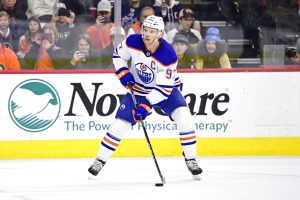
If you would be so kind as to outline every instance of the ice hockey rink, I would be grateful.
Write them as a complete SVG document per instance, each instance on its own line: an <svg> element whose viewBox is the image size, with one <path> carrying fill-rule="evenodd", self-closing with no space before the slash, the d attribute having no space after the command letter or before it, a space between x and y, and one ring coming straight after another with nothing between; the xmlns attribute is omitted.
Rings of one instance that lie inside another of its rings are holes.
<svg viewBox="0 0 300 200"><path fill-rule="evenodd" d="M134 158L116 158L112 157L107 163L104 168L96 178L90 180L87 169L94 159L45 159L23 160L0 160L0 200L84 200L107 199L152 199L188 199L211 200L300 200L300 157L198 157L198 161L204 171L199 182L192 179L188 171L182 158L176 157L158 157L158 162L162 172L166 179L166 184L162 187L155 187L155 182L161 182L155 166L152 157Z"/></svg>

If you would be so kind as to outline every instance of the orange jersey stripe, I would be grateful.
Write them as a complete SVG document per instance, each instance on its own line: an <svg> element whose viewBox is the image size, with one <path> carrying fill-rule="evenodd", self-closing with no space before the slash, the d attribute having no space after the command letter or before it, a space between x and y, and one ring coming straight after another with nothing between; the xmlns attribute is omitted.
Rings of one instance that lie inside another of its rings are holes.
<svg viewBox="0 0 300 200"><path fill-rule="evenodd" d="M197 137L195 135L193 136L182 138L180 138L181 141L190 140L191 139L195 139Z"/></svg>
<svg viewBox="0 0 300 200"><path fill-rule="evenodd" d="M136 85L134 85L133 88L137 90L139 90L143 92L147 92L148 93L152 91L146 90L141 88Z"/></svg>
<svg viewBox="0 0 300 200"><path fill-rule="evenodd" d="M105 141L110 144L116 147L118 146L118 144L113 142L109 140L105 137L104 136L104 141Z"/></svg>
<svg viewBox="0 0 300 200"><path fill-rule="evenodd" d="M170 90L162 88L165 92L170 93L173 91L171 90Z"/></svg>

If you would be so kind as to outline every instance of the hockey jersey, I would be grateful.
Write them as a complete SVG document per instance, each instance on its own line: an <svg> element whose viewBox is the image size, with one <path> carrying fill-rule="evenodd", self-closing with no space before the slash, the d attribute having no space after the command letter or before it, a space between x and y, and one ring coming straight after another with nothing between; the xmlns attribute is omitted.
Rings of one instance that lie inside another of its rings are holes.
<svg viewBox="0 0 300 200"><path fill-rule="evenodd" d="M136 95L145 96L149 101L152 105L160 102L168 98L171 93L173 88L179 86L180 82L179 78L177 74L177 57L175 52L173 48L167 41L163 39L159 39L160 45L154 53L149 52L145 47L142 38L142 34L134 34L127 37L123 42L118 45L113 54L113 62L116 70L125 67L130 68L130 71L133 75L136 82L133 88L133 90ZM127 65L130 61L130 67Z"/></svg>

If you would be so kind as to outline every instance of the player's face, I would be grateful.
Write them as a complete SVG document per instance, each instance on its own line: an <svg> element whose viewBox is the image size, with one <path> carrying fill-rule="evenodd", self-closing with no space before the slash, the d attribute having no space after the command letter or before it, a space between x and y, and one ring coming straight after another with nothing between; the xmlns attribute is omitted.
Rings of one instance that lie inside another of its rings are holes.
<svg viewBox="0 0 300 200"><path fill-rule="evenodd" d="M216 42L214 41L207 41L206 44L206 48L209 53L214 53L216 49Z"/></svg>
<svg viewBox="0 0 300 200"><path fill-rule="evenodd" d="M145 46L152 45L156 38L158 34L158 30L153 28L148 27L144 27L142 31L143 31L143 38L144 44L147 45Z"/></svg>

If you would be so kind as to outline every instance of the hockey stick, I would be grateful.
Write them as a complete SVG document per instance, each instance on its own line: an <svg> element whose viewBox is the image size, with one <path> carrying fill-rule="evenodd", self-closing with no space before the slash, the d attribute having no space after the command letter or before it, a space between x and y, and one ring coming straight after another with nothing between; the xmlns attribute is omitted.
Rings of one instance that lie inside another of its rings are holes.
<svg viewBox="0 0 300 200"><path fill-rule="evenodd" d="M161 184L156 183L155 185L157 186L161 186L166 183L165 178L162 174L160 169L154 152L149 138L144 124L142 120L140 122L141 125L145 136L150 150L153 158L159 175L162 182ZM134 103L134 108L137 109L138 105L137 101L132 88L132 85L128 84L128 88L129 86L131 96Z"/></svg>

